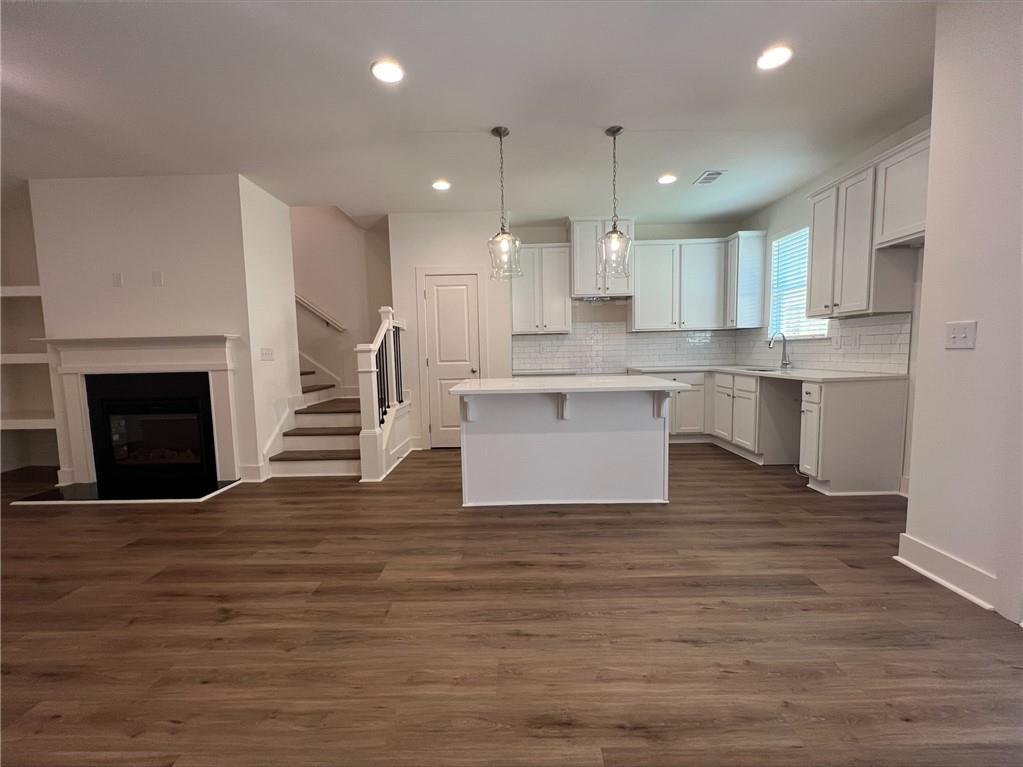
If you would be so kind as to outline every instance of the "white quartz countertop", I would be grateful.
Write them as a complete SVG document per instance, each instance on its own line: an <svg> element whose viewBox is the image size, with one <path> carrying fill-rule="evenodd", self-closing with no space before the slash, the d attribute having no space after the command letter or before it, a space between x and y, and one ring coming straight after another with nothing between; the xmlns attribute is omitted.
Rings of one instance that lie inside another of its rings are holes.
<svg viewBox="0 0 1023 767"><path fill-rule="evenodd" d="M730 374L814 382L818 383L905 379L907 375L857 371L847 371L801 368L758 370L753 367L749 368L733 366L654 366L650 367L629 367L629 374L638 374L643 377L651 374L660 375L671 373L696 372L717 372Z"/></svg>
<svg viewBox="0 0 1023 767"><path fill-rule="evenodd" d="M674 382L662 377L643 375L606 375L584 376L520 376L512 378L466 379L451 388L449 393L460 396L495 394L533 394L554 393L558 394L592 392L680 391L692 388L687 384Z"/></svg>

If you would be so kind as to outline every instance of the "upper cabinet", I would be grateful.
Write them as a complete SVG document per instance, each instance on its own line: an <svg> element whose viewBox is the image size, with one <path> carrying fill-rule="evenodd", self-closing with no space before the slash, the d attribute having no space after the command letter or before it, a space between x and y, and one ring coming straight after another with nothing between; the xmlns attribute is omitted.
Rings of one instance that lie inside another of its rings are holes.
<svg viewBox="0 0 1023 767"><path fill-rule="evenodd" d="M754 328L764 326L765 249L766 233L762 231L740 231L728 238L726 242L726 287L725 326L729 328Z"/></svg>
<svg viewBox="0 0 1023 767"><path fill-rule="evenodd" d="M597 243L599 238L610 229L612 224L610 219L572 219L571 226L572 297L578 298L633 295L633 278L630 271L630 277L608 279L597 272ZM618 224L621 231L631 238L634 238L634 223L632 219L619 219ZM635 242L633 242L633 258L635 258Z"/></svg>
<svg viewBox="0 0 1023 767"><path fill-rule="evenodd" d="M764 232L741 232L728 238L642 241L633 244L633 266L634 293L628 325L631 331L698 330L762 326L765 264L764 263Z"/></svg>
<svg viewBox="0 0 1023 767"><path fill-rule="evenodd" d="M524 276L511 280L512 300L512 334L565 333L571 332L571 301L569 289L569 246L565 244L523 246L520 251L520 260Z"/></svg>
<svg viewBox="0 0 1023 767"><path fill-rule="evenodd" d="M929 152L929 137L925 136L917 139L900 151L881 161L877 166L874 226L874 245L878 247L915 241L924 235Z"/></svg>
<svg viewBox="0 0 1023 767"><path fill-rule="evenodd" d="M807 297L807 317L833 317L912 310L916 261L915 252L906 248L886 247L922 240L926 192L927 134L901 145L868 167L857 171L818 191L810 197L810 247Z"/></svg>

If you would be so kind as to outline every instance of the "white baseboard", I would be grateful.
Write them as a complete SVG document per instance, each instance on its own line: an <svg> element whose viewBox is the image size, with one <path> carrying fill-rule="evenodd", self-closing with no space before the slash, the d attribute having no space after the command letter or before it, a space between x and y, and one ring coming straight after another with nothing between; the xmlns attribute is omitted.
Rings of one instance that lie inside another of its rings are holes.
<svg viewBox="0 0 1023 767"><path fill-rule="evenodd" d="M879 496L901 496L904 495L895 489L889 490L847 491L837 491L831 490L829 484L811 477L808 482L808 487L813 490L821 494L832 497L856 497Z"/></svg>
<svg viewBox="0 0 1023 767"><path fill-rule="evenodd" d="M257 465L239 465L239 477L241 481L260 483L265 481L272 476L268 461Z"/></svg>
<svg viewBox="0 0 1023 767"><path fill-rule="evenodd" d="M997 592L997 576L915 538L907 533L901 533L900 538L899 554L893 559L908 567L983 608L989 610L994 610L991 600Z"/></svg>
<svg viewBox="0 0 1023 767"><path fill-rule="evenodd" d="M644 498L640 499L618 499L614 500L590 499L528 500L473 502L463 502L462 507L526 506L535 505L567 505L571 504L588 505L652 504L666 504L671 501L664 499L655 499Z"/></svg>

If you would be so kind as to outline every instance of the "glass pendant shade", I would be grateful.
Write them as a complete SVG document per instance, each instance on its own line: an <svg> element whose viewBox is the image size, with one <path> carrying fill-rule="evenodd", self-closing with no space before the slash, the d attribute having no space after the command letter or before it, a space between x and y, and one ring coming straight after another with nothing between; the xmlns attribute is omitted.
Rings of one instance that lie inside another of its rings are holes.
<svg viewBox="0 0 1023 767"><path fill-rule="evenodd" d="M609 278L628 278L630 273L631 251L632 240L617 228L617 224L613 224L612 229L599 238L597 245L598 268L601 274L605 275Z"/></svg>
<svg viewBox="0 0 1023 767"><path fill-rule="evenodd" d="M505 230L501 230L488 240L488 247L491 258L491 279L509 279L523 276L519 254L521 244L519 239Z"/></svg>

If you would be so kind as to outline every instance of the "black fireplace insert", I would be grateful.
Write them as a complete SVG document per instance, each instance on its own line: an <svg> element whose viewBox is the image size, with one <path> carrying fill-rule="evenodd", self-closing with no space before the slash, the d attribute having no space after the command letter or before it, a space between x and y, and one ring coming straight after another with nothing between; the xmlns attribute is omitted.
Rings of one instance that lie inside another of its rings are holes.
<svg viewBox="0 0 1023 767"><path fill-rule="evenodd" d="M86 375L86 383L98 494L99 498L177 498L200 497L218 489L211 400L208 373L172 373L134 374Z"/></svg>

